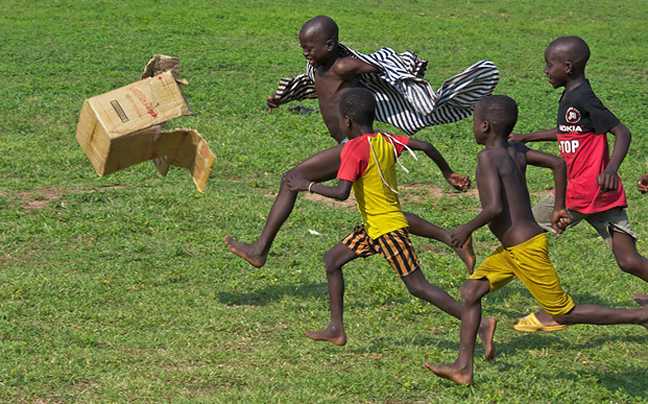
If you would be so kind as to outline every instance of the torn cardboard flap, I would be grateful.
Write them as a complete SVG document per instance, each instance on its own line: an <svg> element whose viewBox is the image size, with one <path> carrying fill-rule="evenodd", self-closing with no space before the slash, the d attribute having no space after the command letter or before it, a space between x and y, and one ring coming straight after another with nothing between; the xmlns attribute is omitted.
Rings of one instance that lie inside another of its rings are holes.
<svg viewBox="0 0 648 404"><path fill-rule="evenodd" d="M188 81L185 79L179 79L179 58L165 55L155 54L149 61L145 67L140 79L142 79L155 76L165 71L171 71L176 81L184 85L188 85Z"/></svg>
<svg viewBox="0 0 648 404"><path fill-rule="evenodd" d="M157 149L164 158L159 161L164 161L169 165L186 168L190 170L194 182L199 192L203 192L211 171L211 167L216 158L203 137L194 129L174 129L176 130L162 132L156 143Z"/></svg>

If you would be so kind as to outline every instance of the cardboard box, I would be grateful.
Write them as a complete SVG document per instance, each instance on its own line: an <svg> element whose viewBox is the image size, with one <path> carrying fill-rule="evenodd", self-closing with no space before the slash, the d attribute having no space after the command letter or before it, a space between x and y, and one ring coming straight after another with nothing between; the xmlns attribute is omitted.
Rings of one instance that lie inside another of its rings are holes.
<svg viewBox="0 0 648 404"><path fill-rule="evenodd" d="M76 138L98 174L104 176L130 166L165 155L159 148L158 141L162 133L163 124L168 120L184 115L192 114L182 92L171 71L165 71L159 75L141 80L124 87L85 100L81 112L76 134Z"/></svg>

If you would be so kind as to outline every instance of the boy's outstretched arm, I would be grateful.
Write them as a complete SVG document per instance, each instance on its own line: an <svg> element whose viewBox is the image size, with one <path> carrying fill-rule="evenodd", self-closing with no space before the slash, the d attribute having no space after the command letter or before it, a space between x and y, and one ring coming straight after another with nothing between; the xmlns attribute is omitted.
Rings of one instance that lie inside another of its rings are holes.
<svg viewBox="0 0 648 404"><path fill-rule="evenodd" d="M628 128L623 123L619 123L608 131L615 136L614 146L612 156L608 165L603 172L599 174L597 178L600 189L602 193L612 191L618 189L618 178L617 173L620 166L627 154L631 140L631 134Z"/></svg>
<svg viewBox="0 0 648 404"><path fill-rule="evenodd" d="M545 141L557 141L557 128L547 130L524 134L512 133L509 136L509 141L514 142L519 142L524 143L528 142Z"/></svg>
<svg viewBox="0 0 648 404"><path fill-rule="evenodd" d="M318 98L315 88L314 83L307 74L301 74L293 78L282 78L275 93L269 96L266 101L266 105L270 107L270 111L280 105L293 101Z"/></svg>
<svg viewBox="0 0 648 404"><path fill-rule="evenodd" d="M319 194L323 196L339 200L344 200L348 199L353 184L351 181L343 180L339 180L337 186L327 186L313 182L293 174L290 174L285 177L286 184L290 191L298 192L299 191L307 191Z"/></svg>
<svg viewBox="0 0 648 404"><path fill-rule="evenodd" d="M567 179L567 174L566 163L562 158L543 152L531 149L524 145L519 145L521 150L525 155L528 164L539 167L550 168L553 174L555 190L555 201L554 210L552 216L552 226L558 234L563 232L571 221L571 217L567 211L565 202Z"/></svg>
<svg viewBox="0 0 648 404"><path fill-rule="evenodd" d="M469 177L458 174L453 171L445 159L437 149L433 145L428 142L410 138L407 145L413 150L419 150L424 152L438 166L448 183L461 192L465 192L470 187L471 183Z"/></svg>
<svg viewBox="0 0 648 404"><path fill-rule="evenodd" d="M478 154L478 162L476 178L482 210L477 216L467 223L457 227L451 234L452 245L456 248L461 247L475 230L487 224L503 211L503 204L501 192L501 183L498 172L497 165L489 160L498 156L491 156L487 151L483 151Z"/></svg>

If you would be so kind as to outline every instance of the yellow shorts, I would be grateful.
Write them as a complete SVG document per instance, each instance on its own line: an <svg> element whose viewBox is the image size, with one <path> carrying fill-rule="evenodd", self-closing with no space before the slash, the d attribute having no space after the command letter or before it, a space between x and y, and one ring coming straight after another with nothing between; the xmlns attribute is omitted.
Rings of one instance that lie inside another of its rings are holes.
<svg viewBox="0 0 648 404"><path fill-rule="evenodd" d="M540 234L525 242L507 249L501 246L482 263L469 278L478 279L487 278L490 283L490 292L499 289L516 277L520 279L542 308L554 318L568 313L575 306L572 300L562 288L555 270L548 257L548 244L545 234Z"/></svg>

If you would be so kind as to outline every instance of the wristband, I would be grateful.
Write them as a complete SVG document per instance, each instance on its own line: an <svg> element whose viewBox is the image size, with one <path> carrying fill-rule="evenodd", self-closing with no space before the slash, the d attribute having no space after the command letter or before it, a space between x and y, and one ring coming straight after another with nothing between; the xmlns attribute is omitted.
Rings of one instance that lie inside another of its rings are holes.
<svg viewBox="0 0 648 404"><path fill-rule="evenodd" d="M316 183L314 181L310 183L308 188L308 192L312 193L312 189L311 191L312 186Z"/></svg>

